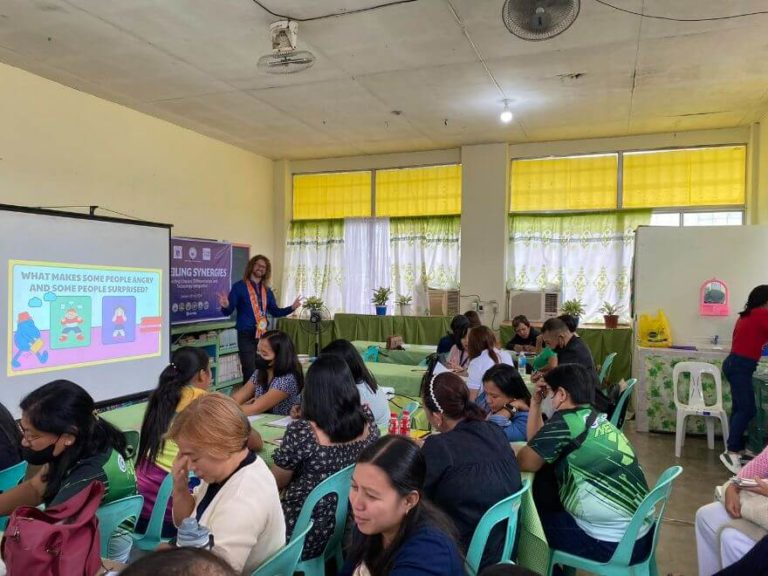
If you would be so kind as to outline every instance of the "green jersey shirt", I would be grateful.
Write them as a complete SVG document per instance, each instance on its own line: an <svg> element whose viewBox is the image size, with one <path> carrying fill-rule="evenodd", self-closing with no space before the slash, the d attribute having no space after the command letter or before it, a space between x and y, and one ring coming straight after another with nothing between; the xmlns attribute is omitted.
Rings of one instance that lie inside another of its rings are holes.
<svg viewBox="0 0 768 576"><path fill-rule="evenodd" d="M579 526L590 536L601 541L616 542L621 540L635 512L648 492L648 487L642 470L631 445L623 433L610 422L605 414L599 414L582 445L555 464L555 473L558 480L560 498L565 510L571 514ZM558 411L544 425L528 444L547 464L555 462L564 448L584 431L587 419L591 412L590 407L582 406L574 409ZM650 527L650 523L640 531L640 536L644 535Z"/></svg>

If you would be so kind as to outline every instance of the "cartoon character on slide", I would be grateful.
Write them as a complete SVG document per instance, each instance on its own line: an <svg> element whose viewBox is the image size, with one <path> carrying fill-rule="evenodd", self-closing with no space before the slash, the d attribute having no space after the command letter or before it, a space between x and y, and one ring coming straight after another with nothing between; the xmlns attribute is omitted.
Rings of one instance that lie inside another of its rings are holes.
<svg viewBox="0 0 768 576"><path fill-rule="evenodd" d="M76 340L81 341L85 338L79 325L84 321L78 314L76 309L70 307L61 320L62 328L62 333L59 339L60 342L64 342L68 340L70 334L74 332Z"/></svg>
<svg viewBox="0 0 768 576"><path fill-rule="evenodd" d="M125 325L127 321L125 310L120 306L115 308L113 315L112 320L114 327L112 337L116 339L124 339L126 335L125 332Z"/></svg>
<svg viewBox="0 0 768 576"><path fill-rule="evenodd" d="M42 364L46 363L48 359L48 351L42 350L44 343L41 337L41 332L36 326L31 316L28 312L21 312L18 317L16 334L14 336L14 341L18 350L12 359L11 364L13 368L18 368L22 366L18 360L22 354L29 352L34 353Z"/></svg>

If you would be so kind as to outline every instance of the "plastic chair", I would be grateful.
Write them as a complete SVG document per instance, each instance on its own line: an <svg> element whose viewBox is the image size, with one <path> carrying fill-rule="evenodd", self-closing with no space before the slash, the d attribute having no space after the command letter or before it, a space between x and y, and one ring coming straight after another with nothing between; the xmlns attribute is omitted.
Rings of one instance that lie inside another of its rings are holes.
<svg viewBox="0 0 768 576"><path fill-rule="evenodd" d="M22 461L12 466L0 471L0 493L5 492L17 486L23 480L28 464L26 461L22 460ZM7 525L10 516L0 517L0 531L4 531Z"/></svg>
<svg viewBox="0 0 768 576"><path fill-rule="evenodd" d="M637 382L637 378L631 378L626 381L626 388L621 393L617 402L610 420L617 428L622 429L623 427L628 406L628 402L633 388Z"/></svg>
<svg viewBox="0 0 768 576"><path fill-rule="evenodd" d="M379 354L379 346L369 346L363 354L363 360L365 361L378 362Z"/></svg>
<svg viewBox="0 0 768 576"><path fill-rule="evenodd" d="M300 559L306 537L314 524L311 520L306 529L300 533L295 532L290 542L270 557L258 568L252 572L251 576L292 576Z"/></svg>
<svg viewBox="0 0 768 576"><path fill-rule="evenodd" d="M337 501L334 530L321 554L313 558L299 561L295 570L299 572L304 572L306 576L325 576L325 562L330 558L335 558L338 570L343 566L342 547L342 542L345 529L349 505L348 497L354 465L350 465L327 478L315 487L304 502L294 528L294 536L304 533L311 520L312 511L320 500L326 496L332 494L337 494Z"/></svg>
<svg viewBox="0 0 768 576"><path fill-rule="evenodd" d="M683 471L681 466L673 466L663 472L652 491L644 498L634 515L622 539L619 543L611 559L604 563L594 561L561 551L553 549L550 555L548 574L552 575L554 566L558 564L591 573L607 576L623 576L658 575L658 570L656 564L655 553L661 527L660 523L672 488L672 481ZM645 559L635 564L629 565L638 535L647 518L651 513L653 517L653 532L651 550Z"/></svg>
<svg viewBox="0 0 768 576"><path fill-rule="evenodd" d="M140 440L140 432L133 430L122 431L125 437L127 446L128 446L128 454L131 460L135 465L137 461L138 452Z"/></svg>
<svg viewBox="0 0 768 576"><path fill-rule="evenodd" d="M719 368L712 364L701 362L679 362L674 366L672 379L676 412L675 456L679 458L685 441L685 418L691 415L704 416L707 429L708 449L714 449L714 418L719 418L721 423L723 439L726 449L729 431L727 415L722 404L722 380ZM702 380L702 374L711 374L715 381L716 399L714 404L707 405L704 398ZM690 374L688 404L683 403L679 398L678 387L680 376L685 373Z"/></svg>
<svg viewBox="0 0 768 576"><path fill-rule="evenodd" d="M518 524L518 516L522 498L530 486L529 480L525 480L521 489L510 496L500 501L489 509L481 518L471 540L466 557L466 564L471 575L477 574L485 547L491 531L501 522L507 522L504 546L501 558L498 563L507 564L513 564L511 558L514 546Z"/></svg>
<svg viewBox="0 0 768 576"><path fill-rule="evenodd" d="M614 361L618 353L614 352L609 354L604 360L600 370L599 377L599 382L602 386L609 375Z"/></svg>
<svg viewBox="0 0 768 576"><path fill-rule="evenodd" d="M104 559L108 557L110 539L120 526L124 522L131 519L135 522L139 517L143 504L143 497L140 495L134 495L117 500L103 505L98 508L96 514L99 520L99 529L101 544L101 555Z"/></svg>
<svg viewBox="0 0 768 576"><path fill-rule="evenodd" d="M141 534L134 533L131 535L137 548L144 551L150 551L155 550L160 543L168 541L168 539L162 537L163 524L166 510L172 493L173 485L173 479L171 474L167 474L160 486L155 501L145 532Z"/></svg>

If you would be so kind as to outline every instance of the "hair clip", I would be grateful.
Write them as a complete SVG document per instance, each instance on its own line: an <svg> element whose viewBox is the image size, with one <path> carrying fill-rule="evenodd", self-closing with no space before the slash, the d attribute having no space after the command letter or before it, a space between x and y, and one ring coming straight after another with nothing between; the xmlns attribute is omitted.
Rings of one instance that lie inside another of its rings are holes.
<svg viewBox="0 0 768 576"><path fill-rule="evenodd" d="M436 408L439 413L443 413L443 410L439 404L436 398L434 391L434 385L437 374L436 374L431 377L429 388L429 391L431 399Z"/></svg>

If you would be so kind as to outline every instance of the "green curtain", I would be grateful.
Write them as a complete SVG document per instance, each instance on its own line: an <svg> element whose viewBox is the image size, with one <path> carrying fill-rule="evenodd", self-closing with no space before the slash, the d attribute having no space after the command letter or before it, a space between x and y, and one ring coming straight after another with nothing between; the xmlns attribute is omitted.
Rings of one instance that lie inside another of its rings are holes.
<svg viewBox="0 0 768 576"><path fill-rule="evenodd" d="M322 298L331 314L342 309L342 299L344 276L344 220L328 220L326 221L295 221L290 224L285 252L285 266L283 275L282 292L284 299L291 299L300 294L306 297L315 296Z"/></svg>
<svg viewBox="0 0 768 576"><path fill-rule="evenodd" d="M625 320L629 319L630 282L634 249L634 233L637 226L650 224L651 210L558 215L509 215L508 287L517 290L561 290L563 300L580 299L585 309L583 320L589 322L603 319L599 310L604 302L620 305L620 316Z"/></svg>
<svg viewBox="0 0 768 576"><path fill-rule="evenodd" d="M423 313L428 307L427 288L454 289L459 287L460 249L461 241L459 216L442 216L444 217L390 218L390 244L391 284L395 294L410 295L412 299L411 307L412 313Z"/></svg>

